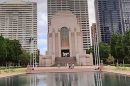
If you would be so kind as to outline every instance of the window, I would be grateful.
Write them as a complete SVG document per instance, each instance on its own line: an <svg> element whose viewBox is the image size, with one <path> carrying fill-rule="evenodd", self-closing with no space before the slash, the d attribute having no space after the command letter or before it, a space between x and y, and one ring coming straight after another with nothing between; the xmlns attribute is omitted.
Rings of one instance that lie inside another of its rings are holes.
<svg viewBox="0 0 130 86"><path fill-rule="evenodd" d="M62 27L60 32L61 40L61 48L66 48L64 49L69 48L69 29L66 27Z"/></svg>

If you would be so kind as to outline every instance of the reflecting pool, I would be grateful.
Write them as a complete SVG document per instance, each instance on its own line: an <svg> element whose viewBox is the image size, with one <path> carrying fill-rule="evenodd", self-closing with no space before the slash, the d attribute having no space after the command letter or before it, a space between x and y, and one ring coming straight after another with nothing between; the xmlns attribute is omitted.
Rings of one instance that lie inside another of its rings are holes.
<svg viewBox="0 0 130 86"><path fill-rule="evenodd" d="M124 76L117 74L109 73L93 72L84 72L80 73L51 73L35 74L28 74L16 76L4 78L0 78L0 86L130 86L130 77Z"/></svg>

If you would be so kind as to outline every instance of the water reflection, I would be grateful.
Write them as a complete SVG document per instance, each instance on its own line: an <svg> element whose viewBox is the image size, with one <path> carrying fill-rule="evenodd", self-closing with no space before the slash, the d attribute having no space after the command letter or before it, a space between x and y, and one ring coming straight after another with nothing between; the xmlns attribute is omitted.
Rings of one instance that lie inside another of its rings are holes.
<svg viewBox="0 0 130 86"><path fill-rule="evenodd" d="M95 75L95 81L96 85L94 86L102 86L103 74L102 72L96 72Z"/></svg>
<svg viewBox="0 0 130 86"><path fill-rule="evenodd" d="M53 86L85 86L83 85L88 86L95 86L94 77L94 72L89 72L87 73L77 73L79 74L75 73L61 73L53 74L48 76L48 83L52 82L50 83L52 84L48 84L48 86L52 86L53 83Z"/></svg>
<svg viewBox="0 0 130 86"><path fill-rule="evenodd" d="M38 74L33 74L17 76L13 77L3 78L0 79L0 86L129 86L130 84L130 78L126 76L123 76L115 74L108 73L96 72L84 72L82 73L54 73Z"/></svg>

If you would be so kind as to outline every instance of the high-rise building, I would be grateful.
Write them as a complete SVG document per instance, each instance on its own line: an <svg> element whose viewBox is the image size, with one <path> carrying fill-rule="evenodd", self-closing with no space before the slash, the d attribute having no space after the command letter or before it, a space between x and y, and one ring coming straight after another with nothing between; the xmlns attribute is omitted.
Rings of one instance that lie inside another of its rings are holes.
<svg viewBox="0 0 130 86"><path fill-rule="evenodd" d="M52 16L56 14L57 12L62 11L70 11L75 15L76 15L77 20L78 18L78 24L79 22L80 26L82 32L83 44L82 42L83 46L84 51L85 50L89 49L91 45L90 36L89 24L88 13L88 4L87 0L48 0L48 28L51 24L51 22ZM50 30L50 28L47 29Z"/></svg>
<svg viewBox="0 0 130 86"><path fill-rule="evenodd" d="M120 0L95 0L95 4L96 16L96 20L98 32L99 41L107 43L109 43L111 38L111 35L114 33L122 34L123 30L123 26L122 21L121 13L120 9L121 11L120 7L121 3L120 5Z"/></svg>
<svg viewBox="0 0 130 86"><path fill-rule="evenodd" d="M12 1L1 2L0 5L0 33L3 37L8 38L11 40L15 40L13 39L19 40L20 44L21 42L22 48L23 48L29 52L34 53L32 52L36 51L37 47L37 3L35 2L25 2L18 0L10 0Z"/></svg>
<svg viewBox="0 0 130 86"><path fill-rule="evenodd" d="M130 30L130 0L120 0L120 4L121 8L120 6L121 10L121 16L122 14L121 18L122 17L123 31L123 32L129 30Z"/></svg>

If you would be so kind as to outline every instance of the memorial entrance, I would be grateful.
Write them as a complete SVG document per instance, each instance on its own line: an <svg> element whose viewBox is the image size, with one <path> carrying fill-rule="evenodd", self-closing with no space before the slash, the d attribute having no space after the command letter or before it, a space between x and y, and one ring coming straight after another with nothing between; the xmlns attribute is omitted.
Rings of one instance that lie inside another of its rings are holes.
<svg viewBox="0 0 130 86"><path fill-rule="evenodd" d="M60 31L61 45L61 57L70 57L69 44L69 29L66 27L62 27Z"/></svg>
<svg viewBox="0 0 130 86"><path fill-rule="evenodd" d="M61 57L70 57L70 54L69 49L65 49L61 50Z"/></svg>

